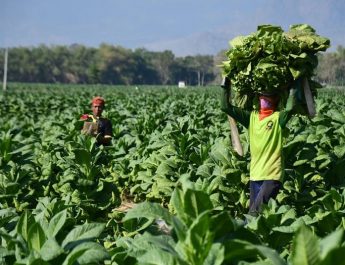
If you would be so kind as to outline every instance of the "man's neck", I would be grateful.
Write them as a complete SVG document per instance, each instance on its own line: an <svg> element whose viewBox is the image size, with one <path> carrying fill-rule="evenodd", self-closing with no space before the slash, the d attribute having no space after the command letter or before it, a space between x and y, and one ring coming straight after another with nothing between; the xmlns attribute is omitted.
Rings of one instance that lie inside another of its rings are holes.
<svg viewBox="0 0 345 265"><path fill-rule="evenodd" d="M275 109L273 108L261 108L259 112L259 120L263 120L265 118L271 115L275 112Z"/></svg>

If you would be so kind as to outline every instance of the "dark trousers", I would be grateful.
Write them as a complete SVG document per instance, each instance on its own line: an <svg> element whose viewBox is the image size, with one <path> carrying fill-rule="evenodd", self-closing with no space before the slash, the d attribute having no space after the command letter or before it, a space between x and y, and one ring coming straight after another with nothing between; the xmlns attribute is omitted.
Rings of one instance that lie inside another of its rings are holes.
<svg viewBox="0 0 345 265"><path fill-rule="evenodd" d="M260 210L262 204L267 203L268 203L269 199L271 198L275 199L281 187L281 182L276 180L265 180L263 181L250 181L250 199L249 214L253 215L257 215L257 214Z"/></svg>

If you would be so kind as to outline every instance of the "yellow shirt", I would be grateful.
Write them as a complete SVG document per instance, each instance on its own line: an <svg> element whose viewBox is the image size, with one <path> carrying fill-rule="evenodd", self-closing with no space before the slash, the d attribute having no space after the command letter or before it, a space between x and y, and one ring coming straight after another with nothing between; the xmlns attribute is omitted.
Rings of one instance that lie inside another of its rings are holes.
<svg viewBox="0 0 345 265"><path fill-rule="evenodd" d="M250 176L250 180L256 181L267 180L277 180L281 181L284 173L283 168L282 147L283 149L283 130L279 123L279 112L275 112L271 115L259 121L259 114L256 110L250 113L249 131L250 149L251 155Z"/></svg>

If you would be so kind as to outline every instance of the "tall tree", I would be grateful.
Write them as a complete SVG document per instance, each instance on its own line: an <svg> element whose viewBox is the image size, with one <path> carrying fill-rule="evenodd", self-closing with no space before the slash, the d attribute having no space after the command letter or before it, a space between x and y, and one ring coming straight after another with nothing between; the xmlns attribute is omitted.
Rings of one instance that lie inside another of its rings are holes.
<svg viewBox="0 0 345 265"><path fill-rule="evenodd" d="M155 55L155 53L146 50L146 49L141 48L135 50L132 55L133 59L135 63L135 72L133 82L135 84L149 84L153 85L155 84L159 84L159 74L157 70L154 66L153 63L153 59Z"/></svg>
<svg viewBox="0 0 345 265"><path fill-rule="evenodd" d="M165 50L167 51L161 52L156 52L154 56L152 58L152 63L153 65L156 69L159 75L160 81L160 83L164 85L173 83L171 82L171 66L173 65L174 61L174 54L170 51Z"/></svg>

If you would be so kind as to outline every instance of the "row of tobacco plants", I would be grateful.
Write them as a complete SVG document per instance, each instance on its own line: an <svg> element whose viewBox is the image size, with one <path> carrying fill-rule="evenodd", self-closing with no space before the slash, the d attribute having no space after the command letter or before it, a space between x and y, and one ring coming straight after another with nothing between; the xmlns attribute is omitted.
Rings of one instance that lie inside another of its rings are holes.
<svg viewBox="0 0 345 265"><path fill-rule="evenodd" d="M345 95L343 91L329 90L320 91L317 101L317 116L312 119L296 115L289 123L290 132L285 145L286 174L283 187L276 200L271 200L258 217L248 216L248 170L249 160L247 132L239 126L245 156L238 156L230 146L228 118L221 112L219 103L220 87L179 89L170 87L114 87L58 86L12 84L6 93L0 96L0 264L160 264L164 265L259 264L344 264L345 238ZM105 116L112 120L114 139L111 147L97 147L94 140L80 134L79 115L89 112L89 102L93 95L101 95L106 98Z"/></svg>

